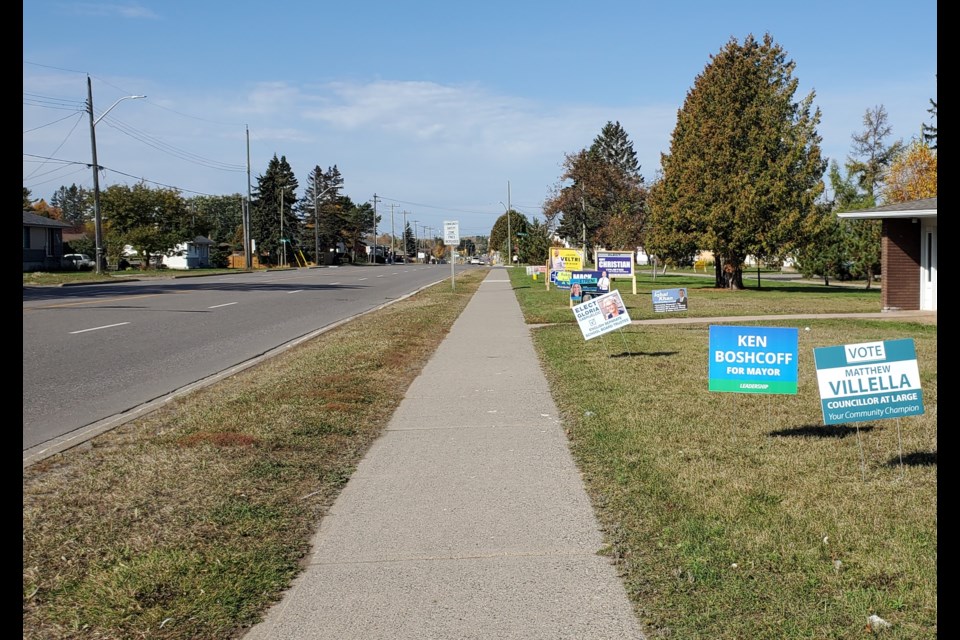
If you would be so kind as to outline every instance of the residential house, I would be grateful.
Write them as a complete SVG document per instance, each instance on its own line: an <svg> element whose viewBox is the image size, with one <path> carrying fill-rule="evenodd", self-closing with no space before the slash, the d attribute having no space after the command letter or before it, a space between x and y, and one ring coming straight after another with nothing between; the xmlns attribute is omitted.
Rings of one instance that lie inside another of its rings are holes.
<svg viewBox="0 0 960 640"><path fill-rule="evenodd" d="M35 214L25 210L23 214L23 250L22 255L23 271L58 270L62 268L63 244L63 230L73 228L70 224Z"/></svg>
<svg viewBox="0 0 960 640"><path fill-rule="evenodd" d="M937 197L860 210L837 213L841 219L880 219L882 224L881 257L882 285L882 310L937 310Z"/></svg>
<svg viewBox="0 0 960 640"><path fill-rule="evenodd" d="M185 269L208 268L212 266L210 255L210 247L214 245L214 241L202 236L197 236L193 240L177 245L173 250L172 255L166 255L162 257L162 264L171 269Z"/></svg>

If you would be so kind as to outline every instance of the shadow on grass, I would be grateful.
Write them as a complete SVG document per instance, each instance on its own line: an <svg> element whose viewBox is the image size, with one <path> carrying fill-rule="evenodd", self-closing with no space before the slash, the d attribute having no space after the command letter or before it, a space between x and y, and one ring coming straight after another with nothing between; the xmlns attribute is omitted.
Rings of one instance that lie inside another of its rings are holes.
<svg viewBox="0 0 960 640"><path fill-rule="evenodd" d="M857 428L844 425L805 425L771 432L767 435L777 437L803 437L826 438L843 438L857 433ZM862 426L858 428L862 432L867 432L871 431L875 428L871 426Z"/></svg>
<svg viewBox="0 0 960 640"><path fill-rule="evenodd" d="M645 356L658 357L675 355L680 352L674 351L670 352L624 352L609 355L610 358L620 358L640 356Z"/></svg>
<svg viewBox="0 0 960 640"><path fill-rule="evenodd" d="M903 456L902 463L909 466L930 466L937 465L937 451L929 452L916 451ZM901 458L898 456L894 456L885 463L887 467L898 467L901 463Z"/></svg>

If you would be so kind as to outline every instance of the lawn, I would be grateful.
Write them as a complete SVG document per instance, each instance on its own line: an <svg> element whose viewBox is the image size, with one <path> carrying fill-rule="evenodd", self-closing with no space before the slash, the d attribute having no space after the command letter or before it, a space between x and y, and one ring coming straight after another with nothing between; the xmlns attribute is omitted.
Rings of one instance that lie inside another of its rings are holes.
<svg viewBox="0 0 960 640"><path fill-rule="evenodd" d="M511 276L528 323L557 323L533 329L534 340L562 415L574 454L630 596L650 637L725 639L857 638L865 635L869 616L875 615L890 623L883 637L908 639L937 638L937 326L862 319L819 319L742 324L799 329L798 393L790 396L708 392L709 324L633 325L585 343L566 300L567 291L550 291L516 269ZM824 427L812 351L818 347L903 338L915 340L926 413L919 416ZM717 291L688 276L658 276L656 283L640 281L636 297L621 283L619 287L632 319L653 317L650 288L688 287L691 311L675 315L693 317L879 311L878 291L793 284L741 291Z"/></svg>

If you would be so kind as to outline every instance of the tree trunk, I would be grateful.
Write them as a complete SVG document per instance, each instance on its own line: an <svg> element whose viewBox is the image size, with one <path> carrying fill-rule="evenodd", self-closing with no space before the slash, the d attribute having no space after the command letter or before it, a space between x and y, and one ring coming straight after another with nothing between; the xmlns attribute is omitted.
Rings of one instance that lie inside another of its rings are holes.
<svg viewBox="0 0 960 640"><path fill-rule="evenodd" d="M866 282L865 289L870 290L872 285L874 275L872 267L868 267L866 271Z"/></svg>
<svg viewBox="0 0 960 640"><path fill-rule="evenodd" d="M719 255L717 255L714 260L715 272L715 288L727 288L723 266L723 261L721 260Z"/></svg>
<svg viewBox="0 0 960 640"><path fill-rule="evenodd" d="M730 288L734 290L740 290L744 289L743 278L743 273L741 267L735 267L733 271L730 284Z"/></svg>

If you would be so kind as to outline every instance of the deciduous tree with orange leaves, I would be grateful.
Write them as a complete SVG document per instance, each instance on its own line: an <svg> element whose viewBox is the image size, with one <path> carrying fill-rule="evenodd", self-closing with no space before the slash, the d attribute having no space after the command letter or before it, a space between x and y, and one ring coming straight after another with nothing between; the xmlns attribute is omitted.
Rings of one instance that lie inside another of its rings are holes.
<svg viewBox="0 0 960 640"><path fill-rule="evenodd" d="M888 203L904 202L937 196L937 152L923 141L917 140L912 143L899 155L894 160L886 176L883 187L884 201Z"/></svg>

